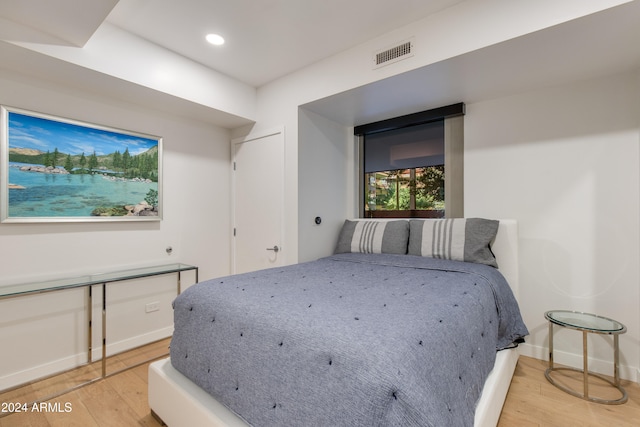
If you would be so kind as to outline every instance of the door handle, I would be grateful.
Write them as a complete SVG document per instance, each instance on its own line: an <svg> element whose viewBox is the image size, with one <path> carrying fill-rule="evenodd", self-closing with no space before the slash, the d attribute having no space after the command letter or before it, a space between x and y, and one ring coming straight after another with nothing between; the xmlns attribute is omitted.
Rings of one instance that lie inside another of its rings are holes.
<svg viewBox="0 0 640 427"><path fill-rule="evenodd" d="M271 248L267 248L266 250L271 251L275 251L273 252L278 253L280 249L277 245L275 245Z"/></svg>

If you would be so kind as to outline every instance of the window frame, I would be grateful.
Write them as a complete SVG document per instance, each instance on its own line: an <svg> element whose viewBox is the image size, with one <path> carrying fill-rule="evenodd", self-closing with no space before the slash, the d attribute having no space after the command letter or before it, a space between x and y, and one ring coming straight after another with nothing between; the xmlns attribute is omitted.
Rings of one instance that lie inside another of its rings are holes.
<svg viewBox="0 0 640 427"><path fill-rule="evenodd" d="M450 105L371 123L354 127L354 133L358 147L359 158L358 163L358 207L359 217L363 218L366 216L365 205L366 200L364 164L364 139L366 135L399 129L444 119L445 137L445 208L444 217L464 217L464 194L463 190L464 170L463 156L464 146L464 121L465 107L464 102ZM376 217L402 218L421 217L433 217L435 212L427 210L395 210L391 211L377 211Z"/></svg>

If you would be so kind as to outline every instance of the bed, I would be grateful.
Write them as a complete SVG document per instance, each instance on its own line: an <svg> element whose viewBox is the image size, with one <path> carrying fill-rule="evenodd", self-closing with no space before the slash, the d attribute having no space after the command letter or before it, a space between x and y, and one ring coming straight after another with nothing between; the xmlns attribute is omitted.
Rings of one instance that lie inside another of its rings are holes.
<svg viewBox="0 0 640 427"><path fill-rule="evenodd" d="M192 286L174 301L175 330L171 346L171 357L151 364L149 371L149 401L153 414L168 425L213 426L415 425L482 426L496 425L518 357L517 345L527 333L515 301L518 279L517 222L477 219L389 221L345 221L334 255L313 262L216 279Z"/></svg>

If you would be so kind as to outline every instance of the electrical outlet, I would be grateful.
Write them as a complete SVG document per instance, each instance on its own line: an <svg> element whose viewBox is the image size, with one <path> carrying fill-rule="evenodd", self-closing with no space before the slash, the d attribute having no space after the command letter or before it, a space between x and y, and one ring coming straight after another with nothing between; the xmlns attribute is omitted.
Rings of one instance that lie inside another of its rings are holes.
<svg viewBox="0 0 640 427"><path fill-rule="evenodd" d="M160 303L156 301L156 302L147 303L145 306L145 312L148 313L154 312L159 310L160 309L159 304Z"/></svg>

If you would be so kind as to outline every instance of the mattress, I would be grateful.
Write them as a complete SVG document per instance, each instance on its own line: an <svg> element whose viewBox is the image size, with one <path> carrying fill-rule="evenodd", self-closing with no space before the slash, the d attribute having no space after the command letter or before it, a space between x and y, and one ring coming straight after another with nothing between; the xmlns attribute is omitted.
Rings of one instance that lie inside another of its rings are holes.
<svg viewBox="0 0 640 427"><path fill-rule="evenodd" d="M171 346L171 364L180 372L249 424L257 426L304 426L473 425L475 406L486 378L493 366L497 350L511 346L527 334L511 289L496 268L483 265L405 255L341 254L312 262L207 281L191 287L175 300L175 329Z"/></svg>

